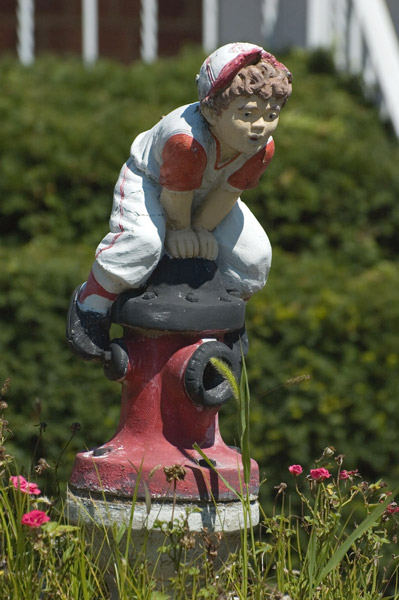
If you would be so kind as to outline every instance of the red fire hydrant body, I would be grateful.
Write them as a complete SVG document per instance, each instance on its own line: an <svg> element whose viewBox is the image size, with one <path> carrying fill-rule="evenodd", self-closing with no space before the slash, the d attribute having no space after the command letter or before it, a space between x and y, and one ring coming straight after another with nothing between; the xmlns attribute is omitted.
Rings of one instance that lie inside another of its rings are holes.
<svg viewBox="0 0 399 600"><path fill-rule="evenodd" d="M113 345L118 357L117 375L112 364L104 367L109 376L122 381L122 402L119 426L113 438L102 446L78 454L70 481L72 490L105 493L119 497L144 499L148 493L155 499L169 499L173 497L180 501L229 501L237 499L229 487L237 491L243 491L244 479L240 451L223 443L218 424L218 412L222 404L232 396L228 383L217 372L208 360L213 356L225 360L238 375L241 347L239 331L243 324L245 307L243 301L223 289L214 264L203 260L173 260L165 257L142 294L122 297L115 305L114 320L124 326L124 338ZM167 481L163 468L182 466L186 474L173 483ZM257 496L259 480L257 464L251 460L250 495ZM193 446L198 445L206 456L207 461Z"/></svg>
<svg viewBox="0 0 399 600"><path fill-rule="evenodd" d="M218 425L218 407L200 407L189 398L184 386L184 372L193 353L206 341L190 336L170 334L155 338L134 336L127 340L129 360L129 371L123 384L120 422L116 434L108 443L91 451L78 454L70 482L74 487L92 491L105 492L119 496L133 497L138 482L138 498L145 498L145 487L153 498L169 498L175 493L178 499L187 501L212 500L223 501L236 499L233 493L224 485L223 481L198 452L192 448L197 443L220 474L238 492L243 484L241 456L237 450L227 446L222 439ZM184 479L177 482L176 489L166 481L164 468L174 465L182 466L186 472ZM250 493L256 495L258 488L258 467L252 460Z"/></svg>

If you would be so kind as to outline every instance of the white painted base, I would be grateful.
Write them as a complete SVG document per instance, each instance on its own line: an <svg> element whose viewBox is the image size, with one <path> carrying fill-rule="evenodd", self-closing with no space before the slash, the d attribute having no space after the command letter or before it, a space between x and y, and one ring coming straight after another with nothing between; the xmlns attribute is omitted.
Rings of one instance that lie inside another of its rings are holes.
<svg viewBox="0 0 399 600"><path fill-rule="evenodd" d="M215 549L215 567L222 564L231 553L237 552L240 547L242 531L244 524L244 512L241 502L207 503L177 503L174 507L171 501L153 502L148 506L143 502L136 502L132 515L132 500L127 498L113 499L97 498L81 492L77 493L69 489L67 493L66 514L70 524L85 524L88 535L99 545L104 543L104 532L112 539L112 532L116 532L117 527L131 527L131 546L129 550L130 560L135 560L145 546L145 554L142 558L147 560L149 569L156 566L156 575L164 581L175 574L176 568L173 557L159 552L159 548L164 545L165 533L159 528L154 526L157 520L166 523L172 521L187 524L185 531L193 535L194 547L185 549L184 560L190 563L206 552L206 545L213 544ZM109 568L109 577L111 600L118 600L119 597L110 565L106 563L110 557L110 546L105 544L102 551L103 568ZM253 527L259 523L259 506L256 498L251 498L250 509L248 518ZM127 536L125 531L118 544L123 552Z"/></svg>
<svg viewBox="0 0 399 600"><path fill-rule="evenodd" d="M130 521L133 531L152 530L156 521L169 522L173 519L179 521L188 515L188 527L191 532L200 532L205 528L213 532L222 532L226 534L242 530L244 523L244 518L242 504L237 501L233 502L207 503L176 503L174 509L172 501L152 501L148 510L147 505L143 502L136 502L132 520L131 521L132 504L132 500L127 498L107 500L84 494L77 494L69 489L67 493L67 508L69 521L74 523L83 522L87 525L94 522L105 527L110 527L115 523L128 525ZM252 497L250 511L252 524L256 525L259 521L259 510L257 499Z"/></svg>

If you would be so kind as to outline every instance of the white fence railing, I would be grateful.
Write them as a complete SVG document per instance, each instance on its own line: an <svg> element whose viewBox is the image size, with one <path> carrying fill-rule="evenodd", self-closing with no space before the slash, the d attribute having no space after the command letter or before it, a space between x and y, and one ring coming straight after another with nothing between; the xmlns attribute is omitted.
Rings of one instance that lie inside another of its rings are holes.
<svg viewBox="0 0 399 600"><path fill-rule="evenodd" d="M33 63L34 59L34 0L18 0L17 9L17 50L20 62L25 65L29 65Z"/></svg>
<svg viewBox="0 0 399 600"><path fill-rule="evenodd" d="M82 55L85 65L94 64L98 58L99 51L98 32L98 0L82 0Z"/></svg>
<svg viewBox="0 0 399 600"><path fill-rule="evenodd" d="M17 0L17 29L18 43L17 50L19 58L22 64L29 65L34 62L35 52L34 40L35 20L35 0ZM157 58L158 50L158 0L141 0L140 21L140 49L142 61L151 62ZM82 12L82 59L88 65L95 63L99 55L98 28L98 0L81 0ZM209 52L216 48L218 43L218 14L219 0L202 0L202 29L203 33L202 41L205 52Z"/></svg>
<svg viewBox="0 0 399 600"><path fill-rule="evenodd" d="M370 94L379 105L382 117L389 119L399 139L399 42L385 0L308 0L307 39L307 47L328 47L333 49L337 68L361 75L366 88L366 93Z"/></svg>
<svg viewBox="0 0 399 600"><path fill-rule="evenodd" d="M382 116L390 120L399 139L399 42L385 0L307 0L307 36L306 43L309 48L324 47L333 48L336 65L340 69L361 75L368 91L374 94L374 98L379 104ZM35 0L17 0L18 54L22 64L29 65L34 61ZM141 27L140 31L141 43L140 47L142 60L150 62L156 59L158 51L158 0L141 0ZM82 0L82 56L85 64L93 64L99 56L98 29L98 0ZM218 46L219 18L220 3L227 0L202 0L202 41L205 52L209 52ZM262 29L264 37L268 37L270 28L275 26L280 0L259 0L262 7L263 24Z"/></svg>

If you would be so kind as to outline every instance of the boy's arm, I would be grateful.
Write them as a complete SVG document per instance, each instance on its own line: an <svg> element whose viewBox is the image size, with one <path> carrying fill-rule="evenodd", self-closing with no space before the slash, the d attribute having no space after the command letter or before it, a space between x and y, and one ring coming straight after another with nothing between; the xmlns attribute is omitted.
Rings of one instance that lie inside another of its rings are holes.
<svg viewBox="0 0 399 600"><path fill-rule="evenodd" d="M199 255L199 243L197 235L191 228L191 210L193 195L193 191L185 191L181 192L169 190L163 186L160 197L160 201L164 209L166 216L166 226L165 245L166 249L171 256L175 258L191 258Z"/></svg>
<svg viewBox="0 0 399 600"><path fill-rule="evenodd" d="M166 225L168 229L180 230L191 227L191 210L193 195L193 191L174 191L163 187L160 196L160 201L166 213Z"/></svg>
<svg viewBox="0 0 399 600"><path fill-rule="evenodd" d="M208 231L213 231L234 206L240 195L240 190L229 191L222 188L218 188L213 190L202 203L194 217L193 222L193 227L198 228L202 228Z"/></svg>
<svg viewBox="0 0 399 600"><path fill-rule="evenodd" d="M218 244L212 232L223 219L231 210L239 197L240 192L238 190L230 191L218 188L211 192L200 206L193 219L193 227L198 236L199 246L199 256L213 260L216 259L218 252Z"/></svg>
<svg viewBox="0 0 399 600"><path fill-rule="evenodd" d="M211 233L223 219L232 209L240 195L240 190L229 191L219 188L212 191L203 202L191 221L191 212L193 192L180 192L169 190L164 187L161 193L160 200L166 214L166 225L165 248L173 258L190 258L198 256L210 260L215 260L218 253L218 244L212 233Z"/></svg>

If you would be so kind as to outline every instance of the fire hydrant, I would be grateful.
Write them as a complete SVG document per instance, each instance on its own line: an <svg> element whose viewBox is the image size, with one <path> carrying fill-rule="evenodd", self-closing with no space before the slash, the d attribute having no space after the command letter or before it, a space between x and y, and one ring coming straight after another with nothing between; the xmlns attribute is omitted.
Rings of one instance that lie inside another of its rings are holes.
<svg viewBox="0 0 399 600"><path fill-rule="evenodd" d="M114 304L113 322L123 326L124 337L113 341L103 369L107 377L122 382L122 401L119 425L113 438L101 446L77 455L70 481L68 496L69 517L73 521L95 519L111 526L113 522L129 522L135 533L136 542L151 532L154 557L162 541L153 528L155 522L185 516L191 531L223 532L224 541L220 550L220 559L228 552L237 549L243 524L241 504L232 490L243 491L244 480L241 456L238 450L225 444L218 428L218 414L220 407L232 397L231 387L209 361L213 357L224 360L238 379L244 339L245 302L236 295L234 290L225 290L215 263L202 259L172 259L165 255L143 290L122 294ZM259 484L258 465L252 460L249 487L253 525L258 519L257 497ZM132 497L135 501L133 518L131 518ZM195 448L200 447L206 458Z"/></svg>

